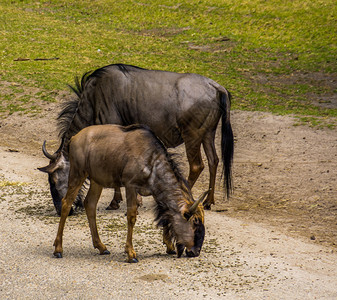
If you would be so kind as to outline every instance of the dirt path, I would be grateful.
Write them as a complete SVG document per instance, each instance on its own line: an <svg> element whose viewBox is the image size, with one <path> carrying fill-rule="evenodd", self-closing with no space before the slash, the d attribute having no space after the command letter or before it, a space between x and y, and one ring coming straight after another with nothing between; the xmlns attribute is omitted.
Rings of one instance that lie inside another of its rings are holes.
<svg viewBox="0 0 337 300"><path fill-rule="evenodd" d="M41 142L46 138L51 148L57 147L57 142L54 123L45 118L29 118L13 116L0 122L0 227L0 299L7 299L98 299L170 299L177 298L208 299L337 299L337 293L337 217L337 165L337 132L330 130L316 130L305 127L294 127L292 118L275 116L268 114L245 112L233 112L232 119L236 140L234 171L235 188L233 198L228 202L223 199L220 184L216 193L217 204L212 210L206 212L206 234L204 246L200 257L191 259L167 256L161 241L161 231L154 226L151 197L145 198L137 220L134 241L140 262L136 264L127 264L123 252L126 234L125 201L120 211L105 211L111 196L111 190L105 190L98 208L98 225L102 240L111 252L111 256L99 256L92 246L88 225L84 214L78 214L68 219L64 237L64 259L53 258L53 241L55 237L58 223L49 194L46 175L37 171L36 167L45 165L47 161L40 153ZM208 174L206 169L193 191L197 195L207 187ZM54 117L55 111L51 110L48 117ZM183 154L182 146L176 152ZM185 160L181 154L183 169Z"/></svg>

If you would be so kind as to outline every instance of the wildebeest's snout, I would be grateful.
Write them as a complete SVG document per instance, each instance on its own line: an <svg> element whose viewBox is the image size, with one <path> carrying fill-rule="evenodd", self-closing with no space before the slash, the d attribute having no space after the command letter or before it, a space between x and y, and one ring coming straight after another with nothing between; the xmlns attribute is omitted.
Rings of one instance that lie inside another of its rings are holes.
<svg viewBox="0 0 337 300"><path fill-rule="evenodd" d="M189 257L198 257L200 254L201 249L204 241L205 232L205 228L203 224L202 223L195 226L194 244L191 248L187 247L186 248L186 255ZM182 255L185 249L185 245L178 243L176 245L177 249L178 259Z"/></svg>
<svg viewBox="0 0 337 300"><path fill-rule="evenodd" d="M198 257L200 254L201 248L197 247L193 247L189 252L186 248L186 255L189 257Z"/></svg>
<svg viewBox="0 0 337 300"><path fill-rule="evenodd" d="M186 253L187 257L196 257L200 255L201 248L199 247L192 247L189 251L186 247ZM177 244L177 251L178 259L182 255L185 249L185 246L181 244Z"/></svg>
<svg viewBox="0 0 337 300"><path fill-rule="evenodd" d="M191 249L192 250L186 249L186 255L189 257L196 257L200 255L200 253L204 240L205 232L205 228L203 224L201 223L195 225L194 245Z"/></svg>

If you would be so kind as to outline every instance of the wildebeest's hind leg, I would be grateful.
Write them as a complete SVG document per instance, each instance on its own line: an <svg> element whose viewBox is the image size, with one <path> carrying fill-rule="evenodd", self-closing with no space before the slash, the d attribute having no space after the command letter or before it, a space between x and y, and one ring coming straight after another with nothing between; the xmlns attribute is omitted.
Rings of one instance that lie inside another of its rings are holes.
<svg viewBox="0 0 337 300"><path fill-rule="evenodd" d="M219 159L217 155L215 146L214 142L215 138L215 131L211 131L206 134L203 140L203 145L208 162L209 168L210 177L209 180L209 189L210 191L205 201L204 202L204 208L206 209L210 209L212 204L215 204L214 197L214 193L216 176L217 168L219 161Z"/></svg>
<svg viewBox="0 0 337 300"><path fill-rule="evenodd" d="M86 176L82 177L70 176L69 177L68 189L66 195L62 200L62 204L61 215L56 238L54 242L55 250L54 249L54 254L57 258L61 258L63 250L62 245L62 239L64 227L67 216L68 216L71 209L72 205L75 200L78 193L84 182L86 178Z"/></svg>
<svg viewBox="0 0 337 300"><path fill-rule="evenodd" d="M166 246L167 248L166 253L169 254L176 254L175 247L172 241L172 237L169 231L169 230L168 226L164 226L163 229L163 242Z"/></svg>
<svg viewBox="0 0 337 300"><path fill-rule="evenodd" d="M105 209L110 210L115 210L119 209L120 205L118 204L122 201L122 197L121 190L120 188L115 188L114 196L111 202L107 208Z"/></svg>
<svg viewBox="0 0 337 300"><path fill-rule="evenodd" d="M137 193L135 189L130 187L126 187L127 212L127 216L128 228L125 250L128 256L128 262L133 263L135 263L139 261L136 257L136 253L134 250L132 241L133 229L134 226L136 221L137 213Z"/></svg>
<svg viewBox="0 0 337 300"><path fill-rule="evenodd" d="M189 169L188 183L190 187L191 189L204 168L204 164L203 163L200 149L201 145L201 140L199 136L195 133L192 132L194 131L188 131L183 134L183 138L185 143L186 152L189 164L190 170Z"/></svg>
<svg viewBox="0 0 337 300"><path fill-rule="evenodd" d="M84 201L84 205L86 212L88 220L92 238L94 248L98 249L101 255L110 254L106 247L101 241L97 230L96 217L97 204L101 194L103 187L99 185L94 181L90 179L90 187L86 197Z"/></svg>

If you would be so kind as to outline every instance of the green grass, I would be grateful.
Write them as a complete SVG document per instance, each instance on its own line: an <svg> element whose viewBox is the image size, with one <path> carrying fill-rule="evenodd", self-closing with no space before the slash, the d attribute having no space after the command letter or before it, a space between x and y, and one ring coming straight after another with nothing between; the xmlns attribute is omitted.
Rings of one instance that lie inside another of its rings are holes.
<svg viewBox="0 0 337 300"><path fill-rule="evenodd" d="M55 94L68 89L66 84L72 84L75 76L80 76L85 72L112 63L124 63L137 65L145 68L198 73L214 79L229 89L234 96L233 109L239 109L269 111L280 114L296 114L315 117L336 118L337 108L324 108L320 101L336 94L336 84L330 84L337 80L337 6L334 0L305 1L253 0L163 1L156 0L144 1L73 1L4 1L0 5L0 31L1 35L0 50L1 61L0 88L6 83L6 89L0 89L0 113L8 114L18 111L39 113L39 101L55 101ZM22 95L22 87L37 88L26 97ZM52 60L34 60L39 58Z"/></svg>

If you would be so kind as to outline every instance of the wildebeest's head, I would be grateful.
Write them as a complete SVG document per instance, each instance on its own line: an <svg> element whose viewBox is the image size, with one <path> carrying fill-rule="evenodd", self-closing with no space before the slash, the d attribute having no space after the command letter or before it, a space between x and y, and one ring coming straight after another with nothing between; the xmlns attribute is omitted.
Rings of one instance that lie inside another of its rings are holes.
<svg viewBox="0 0 337 300"><path fill-rule="evenodd" d="M67 191L68 185L69 170L70 166L69 167L69 162L65 157L62 150L64 146L64 141L63 139L61 145L57 151L53 154L48 153L46 149L46 141L43 142L42 150L45 156L50 159L50 163L47 166L37 169L48 174L48 180L50 185L50 189L53 200L54 205L56 210L59 216L61 214L62 202L61 202Z"/></svg>
<svg viewBox="0 0 337 300"><path fill-rule="evenodd" d="M178 257L182 256L181 255L186 247L186 255L189 257L195 257L199 256L203 243L205 234L204 219L204 215L203 202L209 192L207 191L196 201L188 206L187 206L185 211L182 216L185 218L192 228L193 236L193 241L192 246L182 243L178 240L176 244Z"/></svg>

